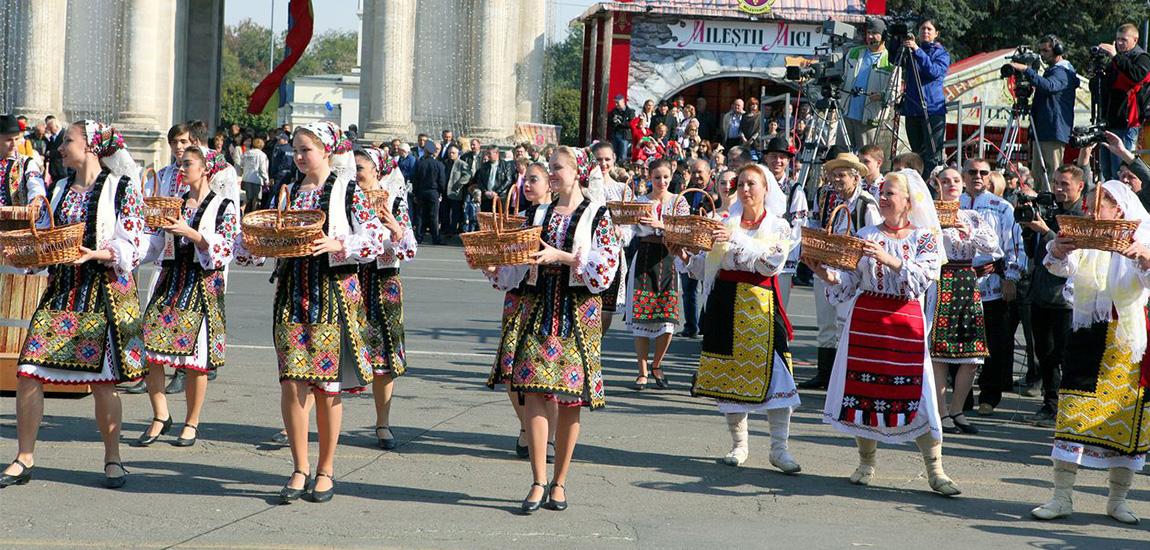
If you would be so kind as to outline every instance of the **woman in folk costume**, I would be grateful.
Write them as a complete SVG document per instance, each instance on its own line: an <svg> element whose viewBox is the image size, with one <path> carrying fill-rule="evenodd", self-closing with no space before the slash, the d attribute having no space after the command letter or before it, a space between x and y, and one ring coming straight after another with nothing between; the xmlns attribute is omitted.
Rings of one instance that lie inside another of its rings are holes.
<svg viewBox="0 0 1150 550"><path fill-rule="evenodd" d="M511 383L513 366L523 323L529 319L524 315L529 311L520 307L523 294L529 291L527 282L523 281L506 292L501 323L501 338L495 361L487 382L489 388L494 389L496 385L506 384L508 395L519 422L520 430L514 447L518 458L530 458L530 449L527 443L527 432L528 426L525 402L520 399L521 394L513 390ZM542 225L549 205L552 201L550 190L549 175L546 165L537 163L529 165L525 175L523 189L525 199L531 205L525 211L530 225ZM558 408L556 402L548 400L546 414L548 421L547 461L552 464L555 454L555 435L558 419Z"/></svg>
<svg viewBox="0 0 1150 550"><path fill-rule="evenodd" d="M674 255L669 252L663 241L664 217L689 214L689 202L668 191L672 177L670 161L657 159L650 167L651 193L636 198L636 202L647 202L652 204L651 214L640 219L640 224L632 228L639 242L628 262L630 268L626 288L625 321L634 338L639 374L635 382L635 389L644 390L648 379L648 357L651 341L656 342L650 373L659 388L666 388L668 384L661 370L662 361L669 347L678 319L678 274L675 267Z"/></svg>
<svg viewBox="0 0 1150 550"><path fill-rule="evenodd" d="M387 209L375 210L385 230L382 250L374 263L360 264L359 276L363 291L367 319L365 341L374 373L372 390L376 411L375 431L379 446L387 451L393 449L398 445L390 426L390 410L396 378L406 372L406 355L404 342L403 289L399 274L400 263L414 260L417 248L408 213L405 182L396 164L386 152L374 147L366 147L355 151L356 181L363 191L387 190Z"/></svg>
<svg viewBox="0 0 1150 550"><path fill-rule="evenodd" d="M371 263L383 248L383 226L355 181L355 169L350 143L336 125L324 120L296 128L293 138L294 158L302 177L289 186L289 209L317 209L325 211L324 236L315 240L310 256L279 259L276 269L276 290L273 308L273 338L278 357L282 412L295 469L280 494L283 503L289 503L308 493L311 501L326 502L334 495L334 459L342 418L341 392L361 392L373 379L373 370L363 337L365 317L362 291L358 276L358 264ZM309 418L306 407L309 395L314 395L319 438L319 454L314 481L308 492L309 476L308 440ZM237 262L259 263L241 246L237 247Z"/></svg>
<svg viewBox="0 0 1150 550"><path fill-rule="evenodd" d="M766 411L770 424L771 442L770 463L786 473L798 473L802 467L790 456L787 445L791 412L801 404L792 372L788 342L793 334L779 295L777 278L797 240L794 230L783 217L786 211L786 199L772 175L759 164L749 163L738 171L736 192L738 201L731 205L723 227L714 231L715 245L710 252L701 252L690 256L685 270L694 278L702 280L708 319L703 331L702 351L692 391L694 395L715 398L732 434L733 448L722 461L728 465L739 466L748 458L748 413Z"/></svg>
<svg viewBox="0 0 1150 550"><path fill-rule="evenodd" d="M946 476L942 468L940 418L934 399L933 371L927 344L927 328L922 302L929 288L937 282L943 258L939 243L940 226L930 193L917 172L909 169L887 175L878 204L883 222L861 229L856 236L866 241L865 254L854 271L838 271L819 264L814 270L829 285L826 291L830 303L847 305L849 310L839 342L825 403L824 420L840 431L855 436L861 464L849 478L853 484L868 485L874 476L877 442L898 443L915 440L923 456L931 489L949 497L960 494L958 486Z"/></svg>
<svg viewBox="0 0 1150 550"><path fill-rule="evenodd" d="M74 177L57 182L50 193L55 224L85 224L81 256L71 264L52 265L48 269L48 285L31 320L29 331L19 358L16 408L18 445L17 459L0 474L0 487L28 482L34 465L33 452L43 413L43 384L86 384L92 387L95 404L95 417L104 443L105 487L116 488L124 486L127 472L120 462L119 441L122 411L115 384L144 376L139 300L132 272L141 260L142 200L138 177L139 171L116 128L85 119L68 126L60 151L65 166L75 171Z"/></svg>
<svg viewBox="0 0 1150 550"><path fill-rule="evenodd" d="M632 200L633 197L628 198L627 183L616 181L610 174L615 169L616 157L610 142L597 142L590 147L593 163L588 179L587 194L593 200L602 202ZM619 259L619 268L611 286L601 294L603 305L603 334L610 329L615 312L626 303L621 288L627 277L627 266L625 252L621 251ZM621 250L626 248L632 237L632 226L615 224L615 228L621 244Z"/></svg>
<svg viewBox="0 0 1150 550"><path fill-rule="evenodd" d="M962 209L957 212L957 222L955 226L942 229L942 241L948 262L942 266L938 284L932 288L927 312L931 314L930 351L934 364L933 372L942 430L946 433L978 434L978 430L966 419L962 407L971 390L976 372L989 353L986 340L986 330L981 298L977 285L979 275L971 264L974 257L981 254L996 254L999 250L997 234L976 210ZM939 178L940 200L957 202L964 190L962 178L952 169L946 177ZM945 397L948 371L952 365L957 366L949 409Z"/></svg>
<svg viewBox="0 0 1150 550"><path fill-rule="evenodd" d="M542 225L543 249L533 255L537 265L491 267L486 272L499 289L509 290L526 281L516 315L514 355L511 364L511 390L525 396L533 484L520 509L525 513L536 511L544 501L550 510L567 509L565 486L579 432L580 407L600 408L606 404L600 359L601 337L601 303L599 294L609 287L617 269L619 246L607 207L584 196L579 181L585 178L590 164L583 151L561 146L550 158L551 186L559 197L534 219ZM546 485L546 445L548 428L546 402L557 400L559 407L554 478Z"/></svg>
<svg viewBox="0 0 1150 550"><path fill-rule="evenodd" d="M1140 521L1125 501L1135 473L1144 467L1150 444L1150 362L1146 358L1147 328L1145 308L1150 292L1150 216L1130 187L1114 179L1101 185L1102 199L1097 212L1099 219L1126 219L1140 222L1132 245L1121 253L1076 248L1074 240L1060 236L1049 244L1045 264L1052 274L1068 278L1064 293L1073 306L1071 340L1076 344L1067 348L1060 385L1054 445L1051 453L1054 463L1054 498L1031 512L1038 519L1053 519L1071 516L1073 487L1078 466L1109 469L1109 494L1106 513L1121 523L1134 524Z"/></svg>
<svg viewBox="0 0 1150 550"><path fill-rule="evenodd" d="M183 430L175 442L176 446L187 447L195 443L208 380L208 373L224 365L226 332L224 298L225 283L224 269L232 260L234 239L239 231L238 202L228 198L227 190L238 186L238 176L220 152L197 146L186 148L180 160L180 179L188 185L181 216L150 237L149 255L162 258L161 269L143 317L147 390L153 411L152 425L136 440L139 446L149 446L171 428L172 420L165 395L165 367L183 371L187 379L184 386L187 406Z"/></svg>

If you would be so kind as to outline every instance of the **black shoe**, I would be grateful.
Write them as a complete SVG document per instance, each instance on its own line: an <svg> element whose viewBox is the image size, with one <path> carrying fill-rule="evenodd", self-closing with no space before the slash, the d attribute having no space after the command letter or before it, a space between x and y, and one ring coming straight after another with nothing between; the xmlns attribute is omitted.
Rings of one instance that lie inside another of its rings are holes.
<svg viewBox="0 0 1150 550"><path fill-rule="evenodd" d="M553 489L557 487L565 491L565 487L562 485L553 483L549 486L546 501L542 506L548 509L555 511L563 511L567 509L568 505L566 500L560 501L551 496Z"/></svg>
<svg viewBox="0 0 1150 550"><path fill-rule="evenodd" d="M208 372L207 376L207 380L209 381L213 381L217 379L218 375L218 370L216 369L212 369Z"/></svg>
<svg viewBox="0 0 1150 550"><path fill-rule="evenodd" d="M646 389L647 381L647 376L638 376L635 381L633 388L637 391L643 391ZM640 382L640 380L641 379L644 381Z"/></svg>
<svg viewBox="0 0 1150 550"><path fill-rule="evenodd" d="M515 445L515 452L518 457L522 459L527 459L530 455L530 451L528 445L520 445L520 439L525 432L525 430L520 429L520 436L517 437Z"/></svg>
<svg viewBox="0 0 1150 550"><path fill-rule="evenodd" d="M292 472L292 477L297 474L304 476L304 482L302 488L293 488L286 484L281 490L279 494L281 504L289 504L294 501L297 500L305 493L310 482L310 478L306 472L296 470ZM290 477L288 483L290 484Z"/></svg>
<svg viewBox="0 0 1150 550"><path fill-rule="evenodd" d="M796 385L800 389L810 389L825 390L828 386L836 355L836 349L832 348L818 348L817 353L817 373L814 377Z"/></svg>
<svg viewBox="0 0 1150 550"><path fill-rule="evenodd" d="M104 482L105 488L114 489L122 488L126 483L126 478L128 471L120 462L109 462L104 464L105 472L109 466L114 465L120 468L124 473L124 475L113 477L106 475Z"/></svg>
<svg viewBox="0 0 1150 550"><path fill-rule="evenodd" d="M533 482L532 487L538 486L544 488L544 494L541 500L536 501L524 500L521 505L521 512L524 514L530 514L538 510L541 506L543 502L547 497L548 486L538 482Z"/></svg>
<svg viewBox="0 0 1150 550"><path fill-rule="evenodd" d="M196 442L198 437L198 426L190 425L185 424L184 428L189 428L193 430L194 434L190 439L186 439L181 436L177 438L173 445L179 447L189 447L193 446Z"/></svg>
<svg viewBox="0 0 1150 550"><path fill-rule="evenodd" d="M658 371L662 371L662 367L657 369L652 369L651 373L652 377L655 381L657 388L662 389L668 389L669 385L665 376L656 375L655 372Z"/></svg>
<svg viewBox="0 0 1150 550"><path fill-rule="evenodd" d="M329 478L332 482L332 486L328 489L324 491L316 491L314 488L314 483L312 490L307 494L309 502L318 503L325 503L331 501L334 495L334 479L328 474L316 472L316 481L320 476Z"/></svg>
<svg viewBox="0 0 1150 550"><path fill-rule="evenodd" d="M809 379L798 384L796 388L803 389L807 389L826 390L829 383L829 377L825 376L820 373Z"/></svg>
<svg viewBox="0 0 1150 550"><path fill-rule="evenodd" d="M144 380L141 380L135 384L124 389L124 393L131 394L143 394L147 392L147 388Z"/></svg>
<svg viewBox="0 0 1150 550"><path fill-rule="evenodd" d="M287 435L285 431L281 431L272 436L271 442L283 446L289 446L290 442Z"/></svg>
<svg viewBox="0 0 1150 550"><path fill-rule="evenodd" d="M942 417L941 422L941 429L944 433L949 434L959 434L963 433L961 429L956 425L951 415L947 415Z"/></svg>
<svg viewBox="0 0 1150 550"><path fill-rule="evenodd" d="M375 429L375 433L377 437L379 448L386 450L394 450L398 445L397 440L392 433L389 427L385 426L377 426ZM387 437L383 437L381 434L381 430L386 431Z"/></svg>
<svg viewBox="0 0 1150 550"><path fill-rule="evenodd" d="M152 422L161 422L161 429L157 434L149 436L148 433L151 427L150 425L139 437L136 442L136 446L144 447L149 446L157 441L159 437L168 433L172 425L172 418L170 415L165 421L158 418L153 418Z"/></svg>
<svg viewBox="0 0 1150 550"><path fill-rule="evenodd" d="M955 425L963 434L974 435L979 433L979 431L973 424L972 425L962 412L952 416Z"/></svg>
<svg viewBox="0 0 1150 550"><path fill-rule="evenodd" d="M688 338L688 339L697 337L697 333L696 332L688 331L684 330L677 334L676 336L683 338Z"/></svg>
<svg viewBox="0 0 1150 550"><path fill-rule="evenodd" d="M182 393L184 389L185 376L182 370L177 370L168 384L165 389L165 394L173 394Z"/></svg>
<svg viewBox="0 0 1150 550"><path fill-rule="evenodd" d="M556 453L555 442L548 441L546 449L546 462L549 464L554 464L555 460Z"/></svg>
<svg viewBox="0 0 1150 550"><path fill-rule="evenodd" d="M16 485L24 485L30 483L32 467L25 464L19 460L14 460L11 464L19 465L22 469L20 473L15 475L7 474L0 475L0 488Z"/></svg>

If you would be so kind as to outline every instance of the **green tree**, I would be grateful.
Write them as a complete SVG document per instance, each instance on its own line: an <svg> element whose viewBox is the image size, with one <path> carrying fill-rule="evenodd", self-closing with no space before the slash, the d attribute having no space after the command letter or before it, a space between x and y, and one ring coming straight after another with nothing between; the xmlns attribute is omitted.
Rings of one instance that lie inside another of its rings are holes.
<svg viewBox="0 0 1150 550"><path fill-rule="evenodd" d="M545 60L544 119L546 123L561 126L560 142L564 144L577 145L579 130L578 126L581 97L583 30L581 26L573 27L564 40L550 45L545 50Z"/></svg>

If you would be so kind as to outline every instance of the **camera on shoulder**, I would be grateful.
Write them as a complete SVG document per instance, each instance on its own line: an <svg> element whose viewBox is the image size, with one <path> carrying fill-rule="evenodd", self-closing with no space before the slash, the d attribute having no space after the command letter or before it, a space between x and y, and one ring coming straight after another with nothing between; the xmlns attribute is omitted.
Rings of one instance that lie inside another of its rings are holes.
<svg viewBox="0 0 1150 550"><path fill-rule="evenodd" d="M1040 192L1034 196L1022 194L1017 195L1017 205L1014 210L1014 219L1016 223L1022 224L1036 221L1041 218L1050 225L1054 218L1054 211L1056 204L1056 198L1054 194L1050 192Z"/></svg>
<svg viewBox="0 0 1150 550"><path fill-rule="evenodd" d="M1016 63L1021 64L1036 70L1040 67L1041 61L1040 55L1028 46L1024 45L1019 45L1009 59L1010 63ZM1008 78L1012 76L1022 76L1023 72L1017 70L1010 64L1006 64L1000 68L1000 76L1003 78Z"/></svg>
<svg viewBox="0 0 1150 550"><path fill-rule="evenodd" d="M1083 127L1076 127L1072 129L1070 141L1070 146L1076 148L1083 148L1093 144L1101 144L1106 142L1106 135L1105 137L1106 128L1105 124L1094 124L1094 125Z"/></svg>

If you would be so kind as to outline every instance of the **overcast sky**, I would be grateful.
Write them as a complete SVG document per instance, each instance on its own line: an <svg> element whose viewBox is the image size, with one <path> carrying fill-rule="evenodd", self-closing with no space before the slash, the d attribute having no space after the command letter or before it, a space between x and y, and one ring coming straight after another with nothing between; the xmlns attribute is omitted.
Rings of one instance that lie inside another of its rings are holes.
<svg viewBox="0 0 1150 550"><path fill-rule="evenodd" d="M266 26L271 21L271 6L275 7L275 30L281 31L286 27L288 0L227 0L225 4L225 20L227 24L234 24L248 18ZM357 0L320 0L312 3L316 20L315 29L317 34L330 30L358 30L358 21L356 14ZM555 14L553 15L554 25L552 38L558 40L565 36L567 24L598 0L554 0Z"/></svg>

